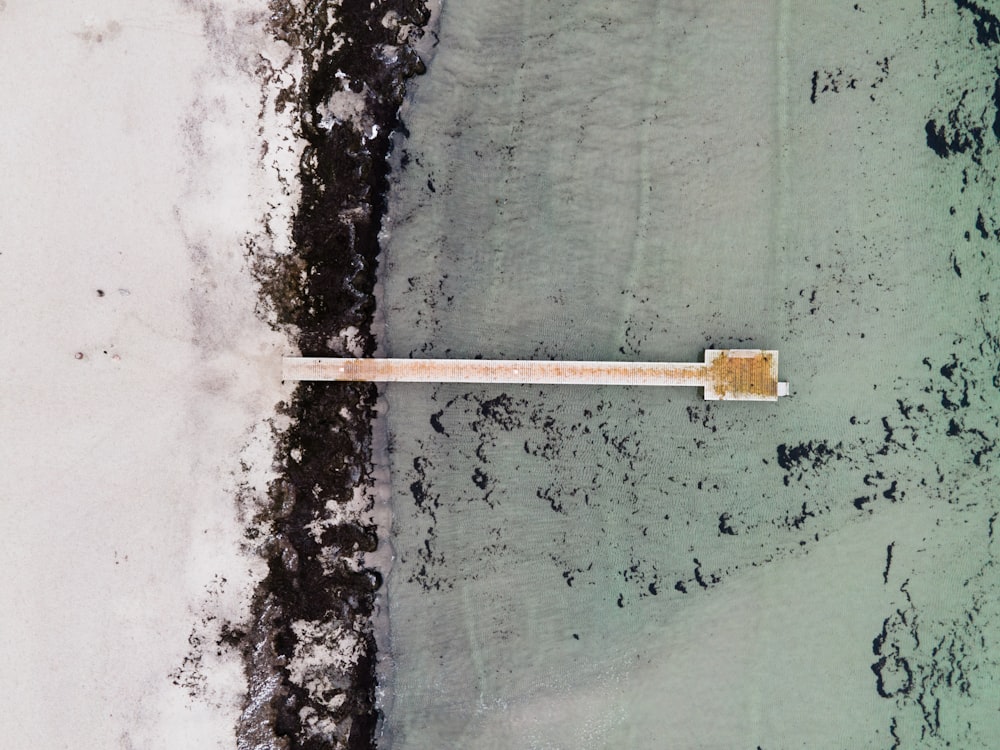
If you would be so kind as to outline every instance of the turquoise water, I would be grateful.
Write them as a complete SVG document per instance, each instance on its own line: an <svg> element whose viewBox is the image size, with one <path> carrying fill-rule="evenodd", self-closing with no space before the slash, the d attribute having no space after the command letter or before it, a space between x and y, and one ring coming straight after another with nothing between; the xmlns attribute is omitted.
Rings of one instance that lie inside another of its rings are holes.
<svg viewBox="0 0 1000 750"><path fill-rule="evenodd" d="M793 396L776 404L708 404L694 388L387 386L395 563L388 580L390 649L384 746L395 748L810 747L985 746L999 728L994 527L997 502L989 483L996 446L1000 331L992 288L997 277L992 188L998 141L990 18L938 1L885 12L851 4L632 2L524 2L447 4L434 57L408 106L383 267L386 354L400 356L699 361L704 348L775 348Z"/></svg>

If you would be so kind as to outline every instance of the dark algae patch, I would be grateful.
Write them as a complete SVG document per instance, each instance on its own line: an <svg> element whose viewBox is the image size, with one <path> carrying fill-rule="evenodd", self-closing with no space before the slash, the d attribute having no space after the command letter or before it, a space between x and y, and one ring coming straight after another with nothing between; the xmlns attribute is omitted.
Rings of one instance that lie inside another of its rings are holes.
<svg viewBox="0 0 1000 750"><path fill-rule="evenodd" d="M253 596L251 624L242 642L249 688L248 699L237 729L239 747L314 750L322 748L373 748L379 715L375 693L376 642L370 618L382 576L363 565L361 555L378 547L377 528L368 516L333 515L362 489L372 510L371 427L377 393L373 384L303 383L284 408L291 425L279 439L278 478L270 487L269 506L255 521L266 530L259 541L269 571ZM278 107L297 106L305 145L300 168L301 200L293 225L294 254L256 264L266 303L276 314L278 324L297 331L297 343L304 356L347 356L341 331L353 326L362 353L371 356L376 346L371 330L379 231L383 217L391 133L397 126L406 80L425 69L413 46L430 17L424 3L408 0L347 0L296 5L277 1L271 4L271 28L275 36L301 51L303 66L299 85L278 97ZM363 113L344 121L320 115L333 93L348 91L363 98ZM346 659L331 658L340 651L349 653Z"/></svg>

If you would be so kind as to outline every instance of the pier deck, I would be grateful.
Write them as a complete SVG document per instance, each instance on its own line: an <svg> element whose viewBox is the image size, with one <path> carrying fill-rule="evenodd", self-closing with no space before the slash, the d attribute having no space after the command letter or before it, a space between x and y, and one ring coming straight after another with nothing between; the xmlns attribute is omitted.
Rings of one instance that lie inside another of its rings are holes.
<svg viewBox="0 0 1000 750"><path fill-rule="evenodd" d="M771 401L788 394L788 383L778 381L778 352L771 350L730 349L705 351L705 361L701 363L670 363L455 359L328 358L283 358L283 376L285 380L402 382L449 382L472 383L626 385L703 387L705 400L740 400Z"/></svg>

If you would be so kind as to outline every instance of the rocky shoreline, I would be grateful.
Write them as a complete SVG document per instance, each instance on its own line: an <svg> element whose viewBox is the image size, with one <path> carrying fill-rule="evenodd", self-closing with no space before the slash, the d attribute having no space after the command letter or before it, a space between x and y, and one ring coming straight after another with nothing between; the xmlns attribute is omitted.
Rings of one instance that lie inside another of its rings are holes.
<svg viewBox="0 0 1000 750"><path fill-rule="evenodd" d="M278 437L277 478L270 486L268 506L254 520L265 530L259 542L269 570L252 599L252 618L246 631L232 633L244 656L249 695L237 729L239 748L374 748L380 715L376 700L376 639L371 619L382 576L364 560L379 544L377 524L373 520L372 424L378 395L373 384L303 383L283 410L291 425ZM279 93L274 107L296 107L301 138L305 141L299 173L301 197L292 226L293 252L256 263L264 304L273 311L276 324L297 331L296 343L304 356L372 355L376 348L373 323L380 228L384 217L392 133L397 127L407 79L425 70L416 46L431 17L426 3L416 0L317 2L304 6L277 0L271 4L270 28L275 37L300 53L301 67L296 84Z"/></svg>

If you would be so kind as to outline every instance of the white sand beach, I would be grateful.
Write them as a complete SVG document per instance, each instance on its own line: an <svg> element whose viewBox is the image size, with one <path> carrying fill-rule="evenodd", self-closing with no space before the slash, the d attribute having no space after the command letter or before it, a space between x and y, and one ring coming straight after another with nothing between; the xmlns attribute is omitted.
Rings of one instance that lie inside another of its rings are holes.
<svg viewBox="0 0 1000 750"><path fill-rule="evenodd" d="M5 716L4 746L14 748L231 748L246 688L239 654L217 644L223 622L242 618L262 569L257 557L242 550L246 523L237 496L250 508L271 475L273 407L291 390L280 383L279 360L289 345L255 310L258 298L245 255L246 238L263 232L262 216L271 208L274 242L280 244L294 200L278 179L294 176L297 148L287 124L261 118L262 81L254 72L264 53L278 65L290 52L264 33L265 3L135 3L122 0L52 3L0 2L0 91L6 103L0 112L3 229L0 239L0 426L0 504L4 542L0 556L0 715ZM275 130L267 158L261 156L261 126Z"/></svg>

